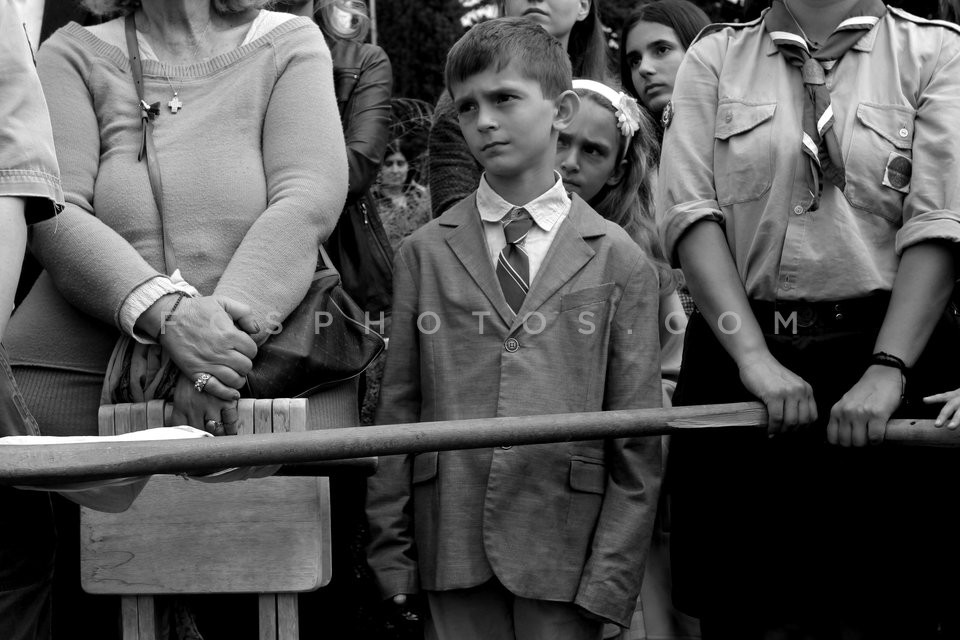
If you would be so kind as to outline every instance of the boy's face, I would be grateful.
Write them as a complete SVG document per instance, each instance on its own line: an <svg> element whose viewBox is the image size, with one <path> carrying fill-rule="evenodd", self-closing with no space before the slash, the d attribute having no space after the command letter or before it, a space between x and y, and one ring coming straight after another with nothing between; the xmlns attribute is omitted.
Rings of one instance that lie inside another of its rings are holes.
<svg viewBox="0 0 960 640"><path fill-rule="evenodd" d="M543 96L539 83L520 74L512 63L499 72L493 66L451 86L453 101L458 113L461 130L471 152L489 174L497 176L515 176L529 169L538 168L546 162L552 168L555 149L554 124L558 110L555 102Z"/></svg>

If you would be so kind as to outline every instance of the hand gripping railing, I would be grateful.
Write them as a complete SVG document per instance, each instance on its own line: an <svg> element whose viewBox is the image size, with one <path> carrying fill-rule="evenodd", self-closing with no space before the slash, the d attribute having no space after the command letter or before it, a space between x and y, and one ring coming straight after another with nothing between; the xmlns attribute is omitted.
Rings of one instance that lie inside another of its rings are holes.
<svg viewBox="0 0 960 640"><path fill-rule="evenodd" d="M233 467L282 464L287 474L321 475L354 465L350 460L392 454L612 438L664 435L719 429L761 428L767 424L767 415L762 403L745 403L652 409L482 419L326 429L294 433L259 434L189 440L126 442L95 445L82 444L3 447L0 451L0 484L44 486L77 481L156 474L195 473ZM935 427L932 420L891 420L886 430L887 443L944 447L960 447L960 432Z"/></svg>

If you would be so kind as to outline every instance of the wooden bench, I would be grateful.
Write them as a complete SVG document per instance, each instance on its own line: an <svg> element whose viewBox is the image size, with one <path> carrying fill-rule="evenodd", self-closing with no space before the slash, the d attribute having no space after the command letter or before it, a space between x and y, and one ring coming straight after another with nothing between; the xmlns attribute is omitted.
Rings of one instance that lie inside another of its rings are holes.
<svg viewBox="0 0 960 640"><path fill-rule="evenodd" d="M122 595L123 640L155 640L154 594L259 593L259 639L264 640L294 640L299 639L297 593L312 590L329 583L331 565L329 483L326 477L275 477L223 483L209 483L170 476L153 476L129 510L118 514L81 509L81 583L88 593ZM241 434L306 431L306 400L240 400ZM99 412L99 429L102 436L164 426L171 409L160 400L146 403L103 406Z"/></svg>

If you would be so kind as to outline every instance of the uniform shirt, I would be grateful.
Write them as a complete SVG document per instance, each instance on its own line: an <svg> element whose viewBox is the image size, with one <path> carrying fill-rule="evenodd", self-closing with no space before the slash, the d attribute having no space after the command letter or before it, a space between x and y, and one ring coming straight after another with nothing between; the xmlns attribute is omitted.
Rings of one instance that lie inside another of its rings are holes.
<svg viewBox="0 0 960 640"><path fill-rule="evenodd" d="M571 200L564 187L560 175L555 172L555 183L548 191L523 206L534 221L523 243L528 257L529 271L529 281L532 285L540 267L556 235L559 226L569 213L571 206ZM492 264L495 269L498 257L506 244L503 228L507 215L516 207L497 194L483 175L477 190L477 207L482 220L486 242Z"/></svg>
<svg viewBox="0 0 960 640"><path fill-rule="evenodd" d="M676 245L689 226L704 219L720 223L749 298L764 300L830 300L852 298L892 289L900 252L915 244L932 240L960 241L960 149L956 139L960 120L960 33L892 9L825 75L847 172L844 192L826 181L819 210L811 211L807 184L808 160L801 150L804 91L800 70L789 65L758 21L742 27L723 26L691 45L679 70L673 97L673 115L666 132L660 172L658 222L668 255L676 263ZM912 158L912 178L901 171Z"/></svg>

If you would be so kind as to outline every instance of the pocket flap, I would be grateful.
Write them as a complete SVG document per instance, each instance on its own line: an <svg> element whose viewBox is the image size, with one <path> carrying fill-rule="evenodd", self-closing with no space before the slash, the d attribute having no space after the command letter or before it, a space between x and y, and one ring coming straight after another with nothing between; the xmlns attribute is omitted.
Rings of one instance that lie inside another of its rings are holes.
<svg viewBox="0 0 960 640"><path fill-rule="evenodd" d="M606 470L601 461L589 461L578 459L573 459L570 463L570 485L573 490L592 493L603 494L605 490L606 474Z"/></svg>
<svg viewBox="0 0 960 640"><path fill-rule="evenodd" d="M752 129L773 117L777 106L775 103L754 105L737 102L721 103L718 107L715 126L715 139L724 140Z"/></svg>
<svg viewBox="0 0 960 640"><path fill-rule="evenodd" d="M898 148L903 149L912 149L915 113L910 109L894 105L876 105L861 103L857 110L857 118L865 126L871 129Z"/></svg>
<svg viewBox="0 0 960 640"><path fill-rule="evenodd" d="M561 312L575 308L609 300L615 288L615 283L611 282L596 286L561 294Z"/></svg>
<svg viewBox="0 0 960 640"><path fill-rule="evenodd" d="M414 456L413 462L412 483L416 484L430 480L436 477L438 472L438 462L439 452L426 452Z"/></svg>

